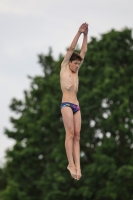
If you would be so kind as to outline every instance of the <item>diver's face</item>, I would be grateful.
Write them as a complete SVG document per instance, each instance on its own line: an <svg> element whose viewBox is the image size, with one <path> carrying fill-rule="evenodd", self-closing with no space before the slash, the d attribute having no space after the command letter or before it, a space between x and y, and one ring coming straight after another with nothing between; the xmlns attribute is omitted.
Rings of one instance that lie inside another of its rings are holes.
<svg viewBox="0 0 133 200"><path fill-rule="evenodd" d="M75 61L70 62L72 61L69 62L69 67L72 72L75 73L77 72L80 66L81 61L77 60L73 60Z"/></svg>

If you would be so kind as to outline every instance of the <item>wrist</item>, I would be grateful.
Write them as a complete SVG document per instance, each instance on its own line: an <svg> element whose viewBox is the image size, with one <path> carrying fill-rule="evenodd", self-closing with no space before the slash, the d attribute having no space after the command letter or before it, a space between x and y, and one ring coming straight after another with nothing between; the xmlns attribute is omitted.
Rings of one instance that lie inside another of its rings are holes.
<svg viewBox="0 0 133 200"><path fill-rule="evenodd" d="M89 35L87 34L89 33L84 33L85 36Z"/></svg>
<svg viewBox="0 0 133 200"><path fill-rule="evenodd" d="M77 32L80 34L83 32L79 31Z"/></svg>

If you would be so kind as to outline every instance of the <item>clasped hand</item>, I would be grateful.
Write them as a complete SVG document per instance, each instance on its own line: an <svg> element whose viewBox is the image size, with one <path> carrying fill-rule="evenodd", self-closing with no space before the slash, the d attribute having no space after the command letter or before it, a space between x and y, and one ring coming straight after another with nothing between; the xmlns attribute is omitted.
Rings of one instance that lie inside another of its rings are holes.
<svg viewBox="0 0 133 200"><path fill-rule="evenodd" d="M88 32L88 24L86 23L84 23L80 26L79 31L81 33L87 34Z"/></svg>

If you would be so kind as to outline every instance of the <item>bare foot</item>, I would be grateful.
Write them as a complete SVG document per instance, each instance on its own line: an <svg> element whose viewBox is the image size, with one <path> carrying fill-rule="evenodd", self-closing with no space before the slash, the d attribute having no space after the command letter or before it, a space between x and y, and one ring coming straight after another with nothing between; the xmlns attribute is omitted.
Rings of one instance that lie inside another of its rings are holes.
<svg viewBox="0 0 133 200"><path fill-rule="evenodd" d="M68 164L67 168L70 172L71 176L75 179L77 179L76 176L77 178L76 170L75 166L69 166Z"/></svg>
<svg viewBox="0 0 133 200"><path fill-rule="evenodd" d="M76 178L78 181L81 177L82 176L80 167L76 167Z"/></svg>

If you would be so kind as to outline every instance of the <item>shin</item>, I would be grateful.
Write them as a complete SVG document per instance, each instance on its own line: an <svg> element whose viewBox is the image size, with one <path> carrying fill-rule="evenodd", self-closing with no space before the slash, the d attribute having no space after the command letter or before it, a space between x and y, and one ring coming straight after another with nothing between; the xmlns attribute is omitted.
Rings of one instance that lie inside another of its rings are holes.
<svg viewBox="0 0 133 200"><path fill-rule="evenodd" d="M74 149L73 145L74 137L74 133L73 129L71 129L67 131L66 134L65 144L66 152L68 160L69 166L74 166L73 155L73 147Z"/></svg>
<svg viewBox="0 0 133 200"><path fill-rule="evenodd" d="M80 134L78 133L76 133L74 134L73 147L74 159L76 167L80 167Z"/></svg>

